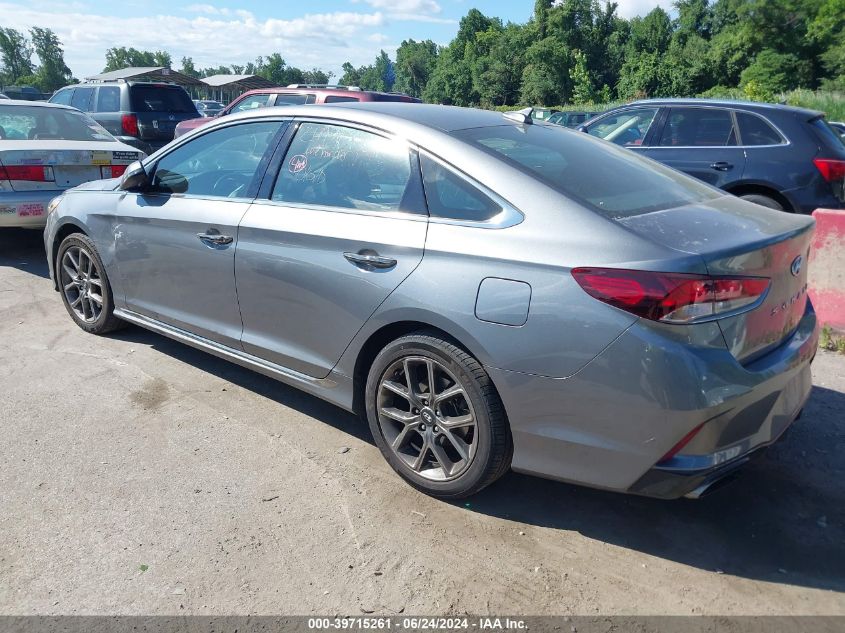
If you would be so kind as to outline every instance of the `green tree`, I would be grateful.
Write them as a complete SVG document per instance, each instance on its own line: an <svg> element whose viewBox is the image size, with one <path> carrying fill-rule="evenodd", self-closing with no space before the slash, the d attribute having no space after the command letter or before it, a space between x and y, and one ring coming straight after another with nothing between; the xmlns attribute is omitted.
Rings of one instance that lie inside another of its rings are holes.
<svg viewBox="0 0 845 633"><path fill-rule="evenodd" d="M398 91L417 97L421 97L437 59L438 53L438 47L433 41L429 40L417 42L413 39L403 40L397 50L395 68L396 79L394 88Z"/></svg>
<svg viewBox="0 0 845 633"><path fill-rule="evenodd" d="M747 67L741 74L740 86L744 87L752 81L755 85L755 89L767 94L771 94L808 86L812 80L812 65L806 60L801 60L798 56L788 53L779 53L771 49L764 49L755 58L752 64Z"/></svg>
<svg viewBox="0 0 845 633"><path fill-rule="evenodd" d="M200 77L200 73L195 67L192 57L182 57L181 62L181 66L178 71L179 72L185 75L197 78Z"/></svg>
<svg viewBox="0 0 845 633"><path fill-rule="evenodd" d="M64 60L64 55L60 40L51 29L38 27L31 27L30 32L33 48L40 63L36 73L40 89L44 92L52 92L74 81L72 74Z"/></svg>
<svg viewBox="0 0 845 633"><path fill-rule="evenodd" d="M33 50L24 34L12 28L0 28L0 58L2 62L2 69L0 69L0 83L15 84L19 78L34 74L34 66L31 60Z"/></svg>

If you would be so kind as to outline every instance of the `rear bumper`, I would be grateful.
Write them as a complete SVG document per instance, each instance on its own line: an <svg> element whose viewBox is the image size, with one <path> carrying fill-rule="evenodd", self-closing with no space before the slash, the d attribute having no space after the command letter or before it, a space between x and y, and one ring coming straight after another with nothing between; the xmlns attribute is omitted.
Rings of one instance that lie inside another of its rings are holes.
<svg viewBox="0 0 845 633"><path fill-rule="evenodd" d="M47 206L52 199L64 193L60 190L49 191L5 192L0 193L0 228L17 227L23 227L40 228L45 226L47 215Z"/></svg>
<svg viewBox="0 0 845 633"><path fill-rule="evenodd" d="M504 401L514 440L513 470L611 490L668 498L681 497L734 472L760 450L775 441L795 419L808 398L812 385L810 366L819 342L815 315L810 304L796 331L782 345L749 365L742 366L724 347L697 347L661 334L660 329L638 321L577 374L562 380L487 368ZM701 425L701 430L673 459L658 463L682 438Z"/></svg>

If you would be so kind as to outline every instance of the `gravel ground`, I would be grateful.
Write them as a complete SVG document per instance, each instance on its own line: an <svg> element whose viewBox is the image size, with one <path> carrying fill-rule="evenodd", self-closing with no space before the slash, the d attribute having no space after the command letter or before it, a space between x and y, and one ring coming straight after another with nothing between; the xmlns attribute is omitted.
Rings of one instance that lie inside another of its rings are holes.
<svg viewBox="0 0 845 633"><path fill-rule="evenodd" d="M274 381L135 327L105 338L87 335L73 325L48 281L38 232L0 230L0 525L0 614L461 614L845 614L845 357L821 351L814 364L815 390L802 418L784 438L732 485L703 500L667 502L608 493L511 474L466 503L447 503L428 498L403 484L382 459L363 425L349 414Z"/></svg>

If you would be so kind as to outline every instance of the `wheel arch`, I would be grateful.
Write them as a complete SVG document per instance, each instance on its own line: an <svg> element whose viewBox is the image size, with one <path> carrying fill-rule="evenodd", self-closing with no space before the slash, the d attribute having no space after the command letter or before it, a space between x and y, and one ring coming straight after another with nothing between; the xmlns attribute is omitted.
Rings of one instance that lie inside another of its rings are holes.
<svg viewBox="0 0 845 633"><path fill-rule="evenodd" d="M392 341L411 333L423 330L437 335L457 346L474 357L483 365L483 356L474 351L472 346L465 344L462 339L454 335L445 329L433 323L434 319L428 320L407 319L394 321L381 326L369 334L358 349L355 359L353 374L353 395L352 409L354 413L366 420L365 401L364 396L368 374L373 362L380 351Z"/></svg>
<svg viewBox="0 0 845 633"><path fill-rule="evenodd" d="M70 235L76 233L81 233L89 237L91 236L80 223L70 220L61 225L55 232L50 247L50 257L51 267L55 272L53 278L54 290L59 290L59 278L58 271L55 271L56 263L59 248L64 239Z"/></svg>
<svg viewBox="0 0 845 633"><path fill-rule="evenodd" d="M794 212L797 206L786 196L773 184L761 181L742 181L744 182L734 183L724 189L734 195L739 197L744 195L755 194L766 196L775 200L783 206L785 210Z"/></svg>

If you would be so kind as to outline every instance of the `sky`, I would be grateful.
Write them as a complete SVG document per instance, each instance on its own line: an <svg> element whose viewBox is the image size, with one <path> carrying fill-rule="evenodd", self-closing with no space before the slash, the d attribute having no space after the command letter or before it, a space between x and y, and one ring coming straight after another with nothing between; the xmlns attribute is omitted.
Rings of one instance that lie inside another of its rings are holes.
<svg viewBox="0 0 845 633"><path fill-rule="evenodd" d="M392 56L403 39L431 39L440 44L448 44L457 32L459 20L473 7L504 20L522 23L530 18L535 0L291 0L262 1L125 0L110 2L78 0L38 0L18 1L0 0L3 26L24 30L32 26L52 28L63 42L66 62L76 77L81 78L101 72L105 63L105 51L112 46L133 47L140 50L164 50L169 52L177 69L183 56L192 57L196 68L244 63L261 56L279 51L288 64L306 70L316 67L332 71L339 77L342 64L348 60L356 66L372 63L381 48ZM669 10L672 0L617 0L619 16L645 15L658 4Z"/></svg>

